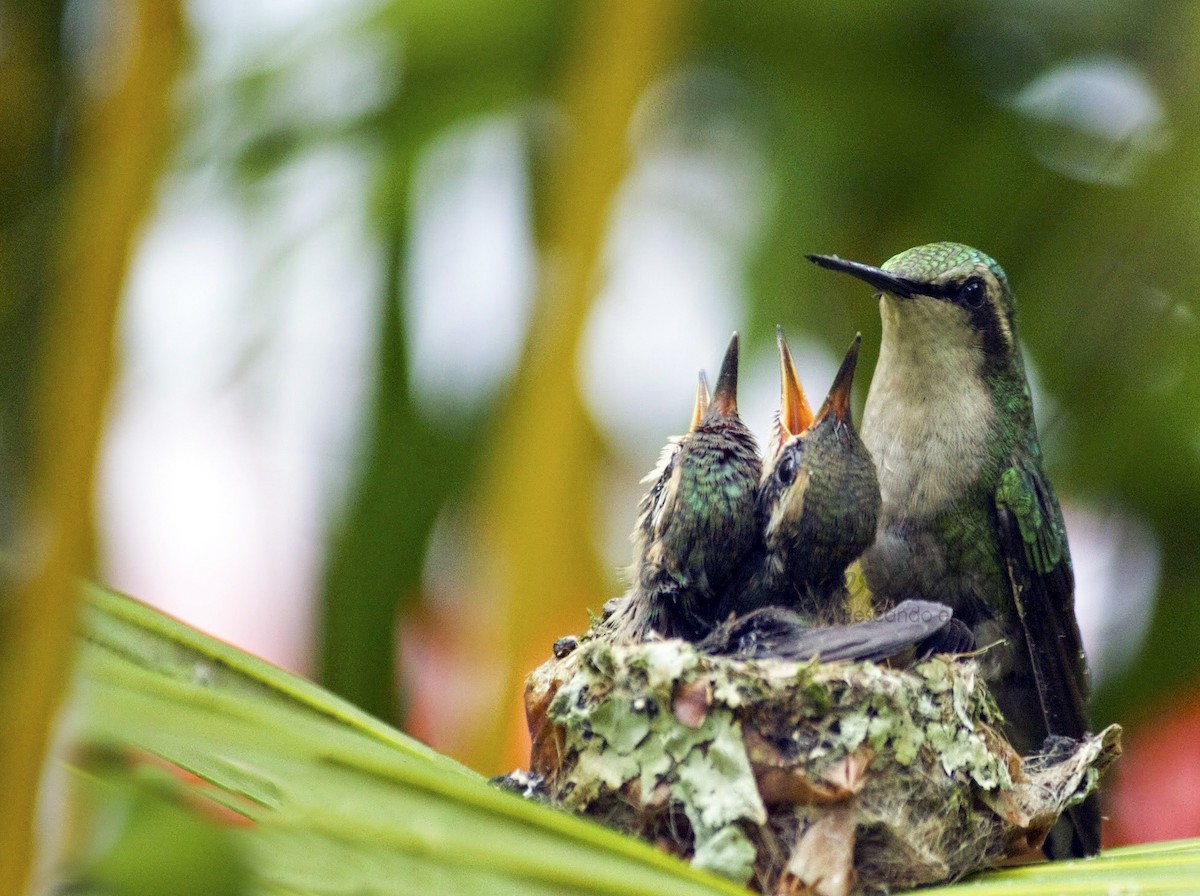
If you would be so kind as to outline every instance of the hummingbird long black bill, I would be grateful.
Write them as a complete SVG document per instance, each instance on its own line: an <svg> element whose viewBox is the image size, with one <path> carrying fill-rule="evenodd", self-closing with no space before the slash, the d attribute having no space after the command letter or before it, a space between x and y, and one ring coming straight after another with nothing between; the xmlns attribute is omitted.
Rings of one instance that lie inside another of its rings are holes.
<svg viewBox="0 0 1200 896"><path fill-rule="evenodd" d="M710 409L715 408L725 417L737 415L738 348L739 340L738 333L734 332L726 350L710 404Z"/></svg>
<svg viewBox="0 0 1200 896"><path fill-rule="evenodd" d="M846 353L828 394L814 421L814 425L821 423L825 418L832 414L837 421L848 425L851 421L851 400L853 381L861 343L861 332L855 337Z"/></svg>
<svg viewBox="0 0 1200 896"><path fill-rule="evenodd" d="M781 326L777 326L777 343L780 365L781 389L781 400L779 422L784 438L797 434L808 428L813 420L813 414L805 396L803 389Z"/></svg>
<svg viewBox="0 0 1200 896"><path fill-rule="evenodd" d="M706 374L701 369L699 377L692 420L689 428L689 432L696 430L707 413L711 402L711 395Z"/></svg>
<svg viewBox="0 0 1200 896"><path fill-rule="evenodd" d="M805 257L819 266L830 270L844 272L873 286L877 289L905 298L920 294L927 294L927 286L908 279L896 277L876 267L844 259L837 256L810 254Z"/></svg>

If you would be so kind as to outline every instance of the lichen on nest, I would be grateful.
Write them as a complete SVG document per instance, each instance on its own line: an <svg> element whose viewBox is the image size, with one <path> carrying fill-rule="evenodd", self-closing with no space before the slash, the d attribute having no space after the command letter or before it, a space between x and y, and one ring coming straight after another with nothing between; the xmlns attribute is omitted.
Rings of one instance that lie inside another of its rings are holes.
<svg viewBox="0 0 1200 896"><path fill-rule="evenodd" d="M531 770L549 801L648 840L700 866L768 893L810 893L843 896L944 881L1034 853L1059 815L1095 789L1100 772L1119 754L1119 729L1114 725L1092 738L1057 743L1052 755L1021 759L999 732L1000 718L973 659L933 656L902 669L871 663L744 660L706 654L681 639L617 644L599 636L565 644L526 680L526 705L532 739Z"/></svg>

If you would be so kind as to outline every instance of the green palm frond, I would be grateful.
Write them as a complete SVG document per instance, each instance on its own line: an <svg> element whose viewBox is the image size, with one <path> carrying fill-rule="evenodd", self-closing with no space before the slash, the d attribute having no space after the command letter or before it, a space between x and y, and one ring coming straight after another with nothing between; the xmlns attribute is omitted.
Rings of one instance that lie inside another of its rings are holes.
<svg viewBox="0 0 1200 896"><path fill-rule="evenodd" d="M145 751L204 780L202 792L250 821L232 832L243 842L253 868L256 892L317 894L381 892L421 894L734 894L743 890L598 825L500 791L477 774L365 714L318 687L196 631L129 598L92 588L86 605L75 707L77 741ZM1080 893L1200 891L1200 840L1114 850L1097 859L1010 870L930 893Z"/></svg>
<svg viewBox="0 0 1200 896"><path fill-rule="evenodd" d="M474 772L392 729L319 688L121 596L93 589L86 609L78 702L81 741L129 744L200 776L215 788L210 794L254 823L243 831L261 891L317 894L381 892L421 894L712 894L741 892L739 888L697 871L650 847L594 824L500 791Z"/></svg>
<svg viewBox="0 0 1200 896"><path fill-rule="evenodd" d="M1128 894L1188 894L1200 892L1200 838L1154 843L1108 850L1094 858L1028 866L980 875L958 885L920 890L922 896L1045 896Z"/></svg>

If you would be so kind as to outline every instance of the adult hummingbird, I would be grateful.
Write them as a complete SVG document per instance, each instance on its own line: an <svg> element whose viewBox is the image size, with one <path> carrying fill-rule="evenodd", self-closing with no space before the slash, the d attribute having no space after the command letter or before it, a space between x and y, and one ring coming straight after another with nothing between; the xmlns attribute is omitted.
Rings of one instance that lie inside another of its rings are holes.
<svg viewBox="0 0 1200 896"><path fill-rule="evenodd" d="M601 625L615 640L641 640L654 631L663 636L699 640L717 624L721 597L761 537L755 510L756 492L762 466L754 437L737 413L738 337L735 332L729 344L711 397L702 373L690 430L667 444L657 469L643 480L654 484L640 502L638 521L633 534L634 550L631 590L613 606Z"/></svg>
<svg viewBox="0 0 1200 896"><path fill-rule="evenodd" d="M882 317L882 345L863 416L862 436L877 465L882 505L876 542L861 556L861 569L876 600L888 604L913 596L945 603L971 628L978 645L996 645L982 654L984 672L1007 723L1006 734L1022 754L1038 751L1050 734L1078 738L1088 731L1086 663L1074 610L1074 580L1062 513L1043 466L1023 359L1017 337L1014 301L1005 272L990 256L962 244L941 242L906 250L877 268L831 256L808 256L819 266L851 274L876 288ZM1045 848L1051 857L1094 854L1099 847L1099 812L1094 798L1072 810L1048 838Z"/></svg>
<svg viewBox="0 0 1200 896"><path fill-rule="evenodd" d="M853 424L850 402L861 337L855 335L825 400L815 417L809 410L781 328L776 332L781 372L781 406L757 493L757 509L764 540L743 577L727 594L723 609L740 614L765 605L792 608L816 624L845 623L850 617L845 580L846 569L874 540L881 497L874 464Z"/></svg>

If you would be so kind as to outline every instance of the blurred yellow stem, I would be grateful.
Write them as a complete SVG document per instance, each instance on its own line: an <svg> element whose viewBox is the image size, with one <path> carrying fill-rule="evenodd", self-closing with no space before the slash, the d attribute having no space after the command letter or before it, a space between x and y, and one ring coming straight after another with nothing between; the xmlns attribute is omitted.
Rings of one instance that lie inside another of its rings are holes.
<svg viewBox="0 0 1200 896"><path fill-rule="evenodd" d="M563 96L571 129L563 155L548 177L542 286L518 387L498 434L484 486L480 528L490 564L482 596L492 625L487 626L505 673L497 678L499 707L467 761L481 769L509 768L528 761L521 751L521 684L526 673L547 657L553 639L586 626L585 606L597 609L604 598L605 577L599 571L593 540L594 502L601 453L599 441L583 407L575 377L579 341L597 288L597 264L608 228L611 202L627 168L628 125L636 104L656 77L663 73L677 47L686 0L605 0L585 7Z"/></svg>
<svg viewBox="0 0 1200 896"><path fill-rule="evenodd" d="M32 821L44 757L56 711L64 690L74 644L77 582L89 562L93 469L111 379L114 323L133 238L149 204L169 132L170 93L182 54L183 24L178 2L142 0L130 5L130 28L115 35L122 46L107 48L114 59L128 60L120 81L85 109L71 147L65 216L56 268L57 278L48 316L38 382L32 486L25 567L10 604L0 647L0 829L0 893L20 893L27 884L35 847Z"/></svg>

